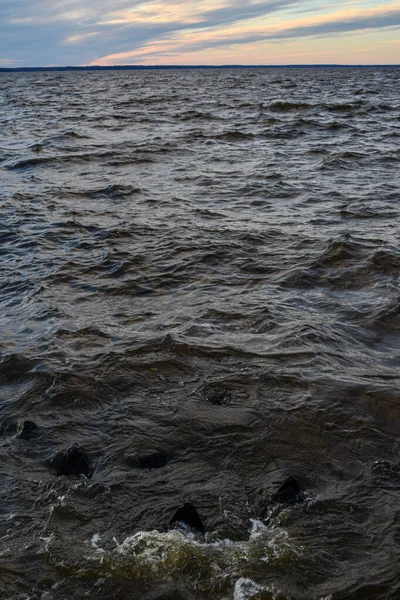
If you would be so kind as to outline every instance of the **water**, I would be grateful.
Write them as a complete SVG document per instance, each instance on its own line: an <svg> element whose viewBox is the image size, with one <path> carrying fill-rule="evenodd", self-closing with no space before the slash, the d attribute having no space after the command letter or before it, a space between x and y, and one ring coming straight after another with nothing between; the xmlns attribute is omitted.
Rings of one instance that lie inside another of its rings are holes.
<svg viewBox="0 0 400 600"><path fill-rule="evenodd" d="M400 130L399 69L238 70L0 74L1 397L0 410L0 596L7 600L57 600L90 598L124 600L283 600L396 599L400 597L400 357L399 136ZM49 468L48 458L75 442L85 448L94 465L93 477L57 477ZM172 513L187 500L196 505L207 531L205 537L167 529ZM306 501L290 507L275 505L270 497L290 474L300 482ZM165 460L156 468L139 468L138 458L158 451ZM30 419L39 427L33 435L19 436L17 422Z"/></svg>

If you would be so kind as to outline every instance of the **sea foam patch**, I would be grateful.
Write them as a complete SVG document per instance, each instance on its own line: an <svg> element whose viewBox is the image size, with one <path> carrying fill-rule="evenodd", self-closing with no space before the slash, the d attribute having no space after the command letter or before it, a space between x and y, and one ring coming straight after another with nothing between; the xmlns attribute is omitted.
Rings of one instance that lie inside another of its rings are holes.
<svg viewBox="0 0 400 600"><path fill-rule="evenodd" d="M253 518L249 538L244 540L216 539L211 533L204 537L189 531L173 530L167 532L153 531L140 531L120 541L113 537L115 547L110 549L109 542L96 533L87 544L87 558L90 563L97 562L100 568L109 575L122 579L138 582L142 581L159 583L165 580L171 580L179 586L193 591L200 598L212 593L214 598L234 598L234 600L246 600L252 598L263 600L284 599L284 595L278 591L273 581L263 584L256 583L249 577L249 573L260 572L268 579L268 566L271 566L271 579L273 571L272 567L278 563L293 560L301 554L302 548L296 545L283 527L267 525Z"/></svg>

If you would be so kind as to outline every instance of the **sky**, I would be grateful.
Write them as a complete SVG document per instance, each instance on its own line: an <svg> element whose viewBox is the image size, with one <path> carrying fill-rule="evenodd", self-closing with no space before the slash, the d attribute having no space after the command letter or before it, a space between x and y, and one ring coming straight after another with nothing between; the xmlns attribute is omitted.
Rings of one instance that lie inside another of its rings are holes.
<svg viewBox="0 0 400 600"><path fill-rule="evenodd" d="M215 0L0 0L0 67L90 65L211 65L234 64L252 65L271 64L400 64L400 1L370 0Z"/></svg>

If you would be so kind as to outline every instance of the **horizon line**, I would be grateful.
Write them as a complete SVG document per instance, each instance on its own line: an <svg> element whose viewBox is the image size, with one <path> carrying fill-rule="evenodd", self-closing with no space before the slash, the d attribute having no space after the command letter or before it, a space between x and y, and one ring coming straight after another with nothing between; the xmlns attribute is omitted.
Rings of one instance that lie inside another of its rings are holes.
<svg viewBox="0 0 400 600"><path fill-rule="evenodd" d="M288 63L279 65L273 64L250 65L236 64L204 65L205 64L182 65L162 65L157 64L153 65L96 65L37 66L30 67L26 66L14 67L10 67L0 66L0 72L59 71L71 71L75 70L84 71L115 70L170 70L177 69L182 70L187 69L227 69L231 68L238 69L254 69L258 68L262 69L297 68L400 68L400 63L393 64L387 63L376 64L340 63L312 63L292 64Z"/></svg>

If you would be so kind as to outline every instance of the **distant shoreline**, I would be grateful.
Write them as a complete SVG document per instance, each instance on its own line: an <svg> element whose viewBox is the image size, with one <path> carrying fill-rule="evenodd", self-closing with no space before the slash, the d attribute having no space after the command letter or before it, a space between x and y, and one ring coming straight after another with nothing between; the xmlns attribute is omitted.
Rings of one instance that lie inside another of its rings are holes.
<svg viewBox="0 0 400 600"><path fill-rule="evenodd" d="M93 66L71 66L39 67L0 67L0 72L43 72L86 71L115 71L138 70L176 70L205 69L209 70L214 69L283 69L287 68L298 69L314 69L333 68L337 69L358 68L399 68L400 64L379 64L375 65L339 64L316 64L258 65L234 65L148 65L144 66L140 65Z"/></svg>

